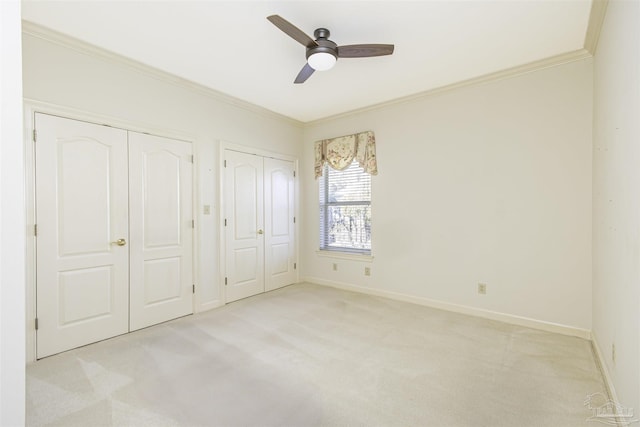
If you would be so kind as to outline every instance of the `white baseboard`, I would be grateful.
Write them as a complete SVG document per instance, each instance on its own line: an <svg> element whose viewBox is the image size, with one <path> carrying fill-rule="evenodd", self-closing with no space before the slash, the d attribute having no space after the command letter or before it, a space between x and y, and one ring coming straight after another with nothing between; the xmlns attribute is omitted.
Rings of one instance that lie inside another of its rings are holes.
<svg viewBox="0 0 640 427"><path fill-rule="evenodd" d="M516 325L560 334L569 336L573 336L589 340L591 339L591 330L584 329L518 316L467 306L449 303L441 301L378 289L373 289L347 283L332 281L315 277L303 277L303 281L371 295L383 297L391 299L458 313L462 314L469 315Z"/></svg>
<svg viewBox="0 0 640 427"><path fill-rule="evenodd" d="M208 301L208 302L200 304L195 307L194 314L200 313L215 309L224 306L225 304L222 300L218 299L216 300Z"/></svg>
<svg viewBox="0 0 640 427"><path fill-rule="evenodd" d="M615 390L607 364L605 362L604 353L603 353L596 336L592 330L591 337L592 345L594 352L595 357L603 376L608 395L611 400L618 402L617 397Z"/></svg>
<svg viewBox="0 0 640 427"><path fill-rule="evenodd" d="M591 341L596 360L602 374L605 383L606 391L610 400L617 403L619 402L617 395L608 366L605 362L604 354L600 345L594 332L592 330L591 337ZM623 427L630 426L630 423L622 417L618 416L616 418L616 426Z"/></svg>

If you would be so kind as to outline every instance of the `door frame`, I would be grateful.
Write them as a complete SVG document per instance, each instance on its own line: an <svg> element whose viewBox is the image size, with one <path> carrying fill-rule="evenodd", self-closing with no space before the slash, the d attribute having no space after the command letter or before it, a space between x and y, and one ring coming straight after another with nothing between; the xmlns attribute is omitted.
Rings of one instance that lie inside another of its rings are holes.
<svg viewBox="0 0 640 427"><path fill-rule="evenodd" d="M218 230L219 242L219 258L218 262L219 267L220 298L223 304L227 304L225 280L226 274L226 237L224 221L225 205L225 193L224 189L225 181L225 172L224 159L226 150L234 151L250 155L254 155L293 162L295 174L294 181L294 217L299 218L299 208L300 204L299 189L299 159L293 156L220 140L219 142L218 171L219 184L218 189L219 211L219 226ZM295 251L296 262L299 264L299 226L300 222L299 220L294 223L294 241L296 246ZM299 267L295 271L295 283L299 282Z"/></svg>
<svg viewBox="0 0 640 427"><path fill-rule="evenodd" d="M199 195L197 178L198 162L197 147L195 136L125 120L120 118L90 112L60 105L24 98L23 120L24 126L25 203L26 213L25 287L26 305L25 314L26 346L25 352L26 364L36 361L36 337L35 320L37 312L36 307L36 238L34 232L36 203L35 190L35 149L33 137L36 113L48 114L64 118L113 127L135 132L146 133L191 143L194 160L192 178L193 195L192 200L192 207L195 220L198 212ZM193 302L194 306L194 313L198 311L199 257L199 221L195 221L195 226L193 230L192 253L193 278L196 290Z"/></svg>

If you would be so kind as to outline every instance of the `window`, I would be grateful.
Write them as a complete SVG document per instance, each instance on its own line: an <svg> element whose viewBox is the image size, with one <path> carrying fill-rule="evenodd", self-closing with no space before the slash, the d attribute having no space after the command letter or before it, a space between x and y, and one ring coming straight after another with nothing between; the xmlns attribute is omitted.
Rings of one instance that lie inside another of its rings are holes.
<svg viewBox="0 0 640 427"><path fill-rule="evenodd" d="M325 250L365 254L371 254L371 175L367 173L359 166L358 162L354 160L346 169L339 171L325 165L322 176L318 179L319 183L320 225L320 249Z"/></svg>

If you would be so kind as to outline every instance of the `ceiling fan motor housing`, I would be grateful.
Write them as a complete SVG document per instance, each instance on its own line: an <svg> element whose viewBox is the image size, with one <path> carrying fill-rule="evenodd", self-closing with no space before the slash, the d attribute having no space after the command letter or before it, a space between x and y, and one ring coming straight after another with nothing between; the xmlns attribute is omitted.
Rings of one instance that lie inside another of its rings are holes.
<svg viewBox="0 0 640 427"><path fill-rule="evenodd" d="M311 55L318 53L328 53L332 55L336 58L338 57L337 48L337 44L329 39L330 33L328 29L323 28L319 28L314 31L314 35L316 38L316 42L318 46L307 47L306 52L306 56L307 60Z"/></svg>

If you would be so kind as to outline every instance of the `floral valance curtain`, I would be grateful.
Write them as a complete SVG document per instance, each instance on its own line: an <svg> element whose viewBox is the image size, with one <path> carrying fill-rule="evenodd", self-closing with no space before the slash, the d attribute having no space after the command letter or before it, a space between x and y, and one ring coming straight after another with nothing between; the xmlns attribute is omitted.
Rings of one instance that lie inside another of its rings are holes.
<svg viewBox="0 0 640 427"><path fill-rule="evenodd" d="M377 164L375 148L375 137L373 131L367 131L360 133L317 141L315 143L315 178L322 176L324 164L328 163L330 167L337 170L341 170L345 169L356 159L364 171L372 175L377 175Z"/></svg>

